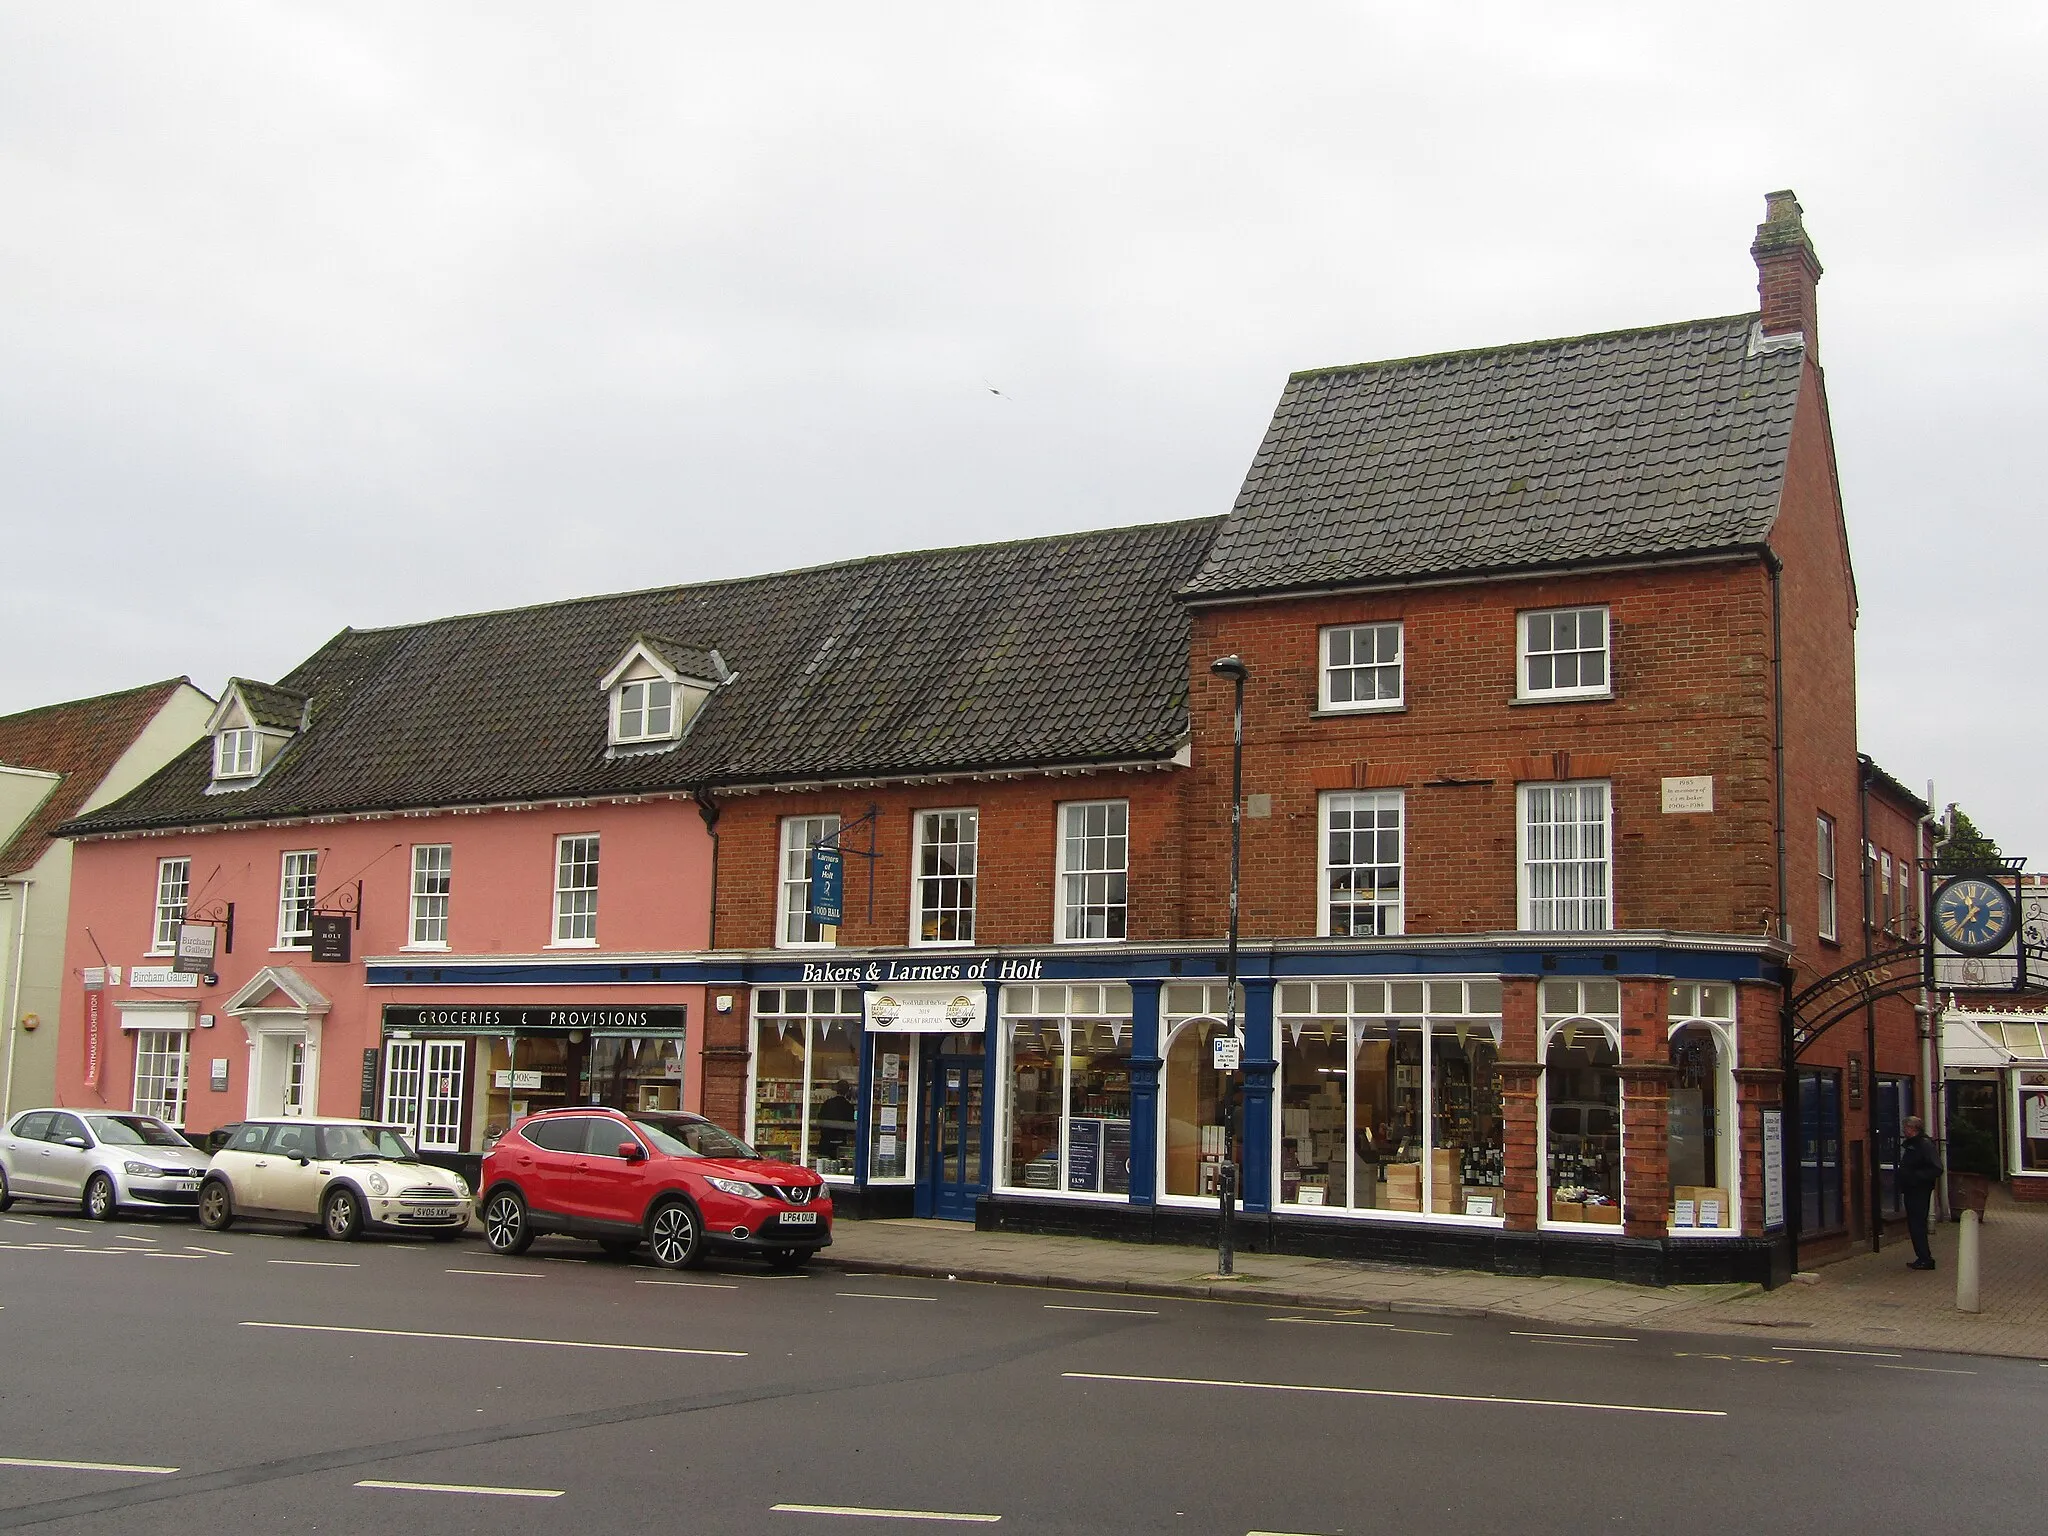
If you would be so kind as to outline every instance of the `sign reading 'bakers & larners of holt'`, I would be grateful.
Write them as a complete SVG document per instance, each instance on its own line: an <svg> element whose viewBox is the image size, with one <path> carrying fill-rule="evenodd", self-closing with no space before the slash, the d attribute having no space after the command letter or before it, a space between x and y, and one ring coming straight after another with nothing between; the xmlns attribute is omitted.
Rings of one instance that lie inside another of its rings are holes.
<svg viewBox="0 0 2048 1536"><path fill-rule="evenodd" d="M679 1035L685 1031L686 1008L680 1006L645 1007L586 1005L528 1006L473 1005L433 1006L385 1005L382 1018L384 1033L451 1034L506 1034L539 1031L586 1031L612 1034Z"/></svg>

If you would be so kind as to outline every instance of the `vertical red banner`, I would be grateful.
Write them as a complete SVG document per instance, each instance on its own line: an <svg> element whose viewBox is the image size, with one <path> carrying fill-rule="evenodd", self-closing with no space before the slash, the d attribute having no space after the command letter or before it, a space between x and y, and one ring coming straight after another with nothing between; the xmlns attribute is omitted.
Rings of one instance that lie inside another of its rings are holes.
<svg viewBox="0 0 2048 1536"><path fill-rule="evenodd" d="M100 989L88 987L85 994L84 1087L96 1089L100 1080L102 1041L102 999L104 994Z"/></svg>

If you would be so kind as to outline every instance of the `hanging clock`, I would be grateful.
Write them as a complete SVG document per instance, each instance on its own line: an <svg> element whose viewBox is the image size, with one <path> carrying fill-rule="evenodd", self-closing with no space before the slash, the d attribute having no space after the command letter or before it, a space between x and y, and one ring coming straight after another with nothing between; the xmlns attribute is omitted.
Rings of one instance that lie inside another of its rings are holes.
<svg viewBox="0 0 2048 1536"><path fill-rule="evenodd" d="M1932 927L1946 947L1967 956L1984 956L1997 950L2011 940L2018 915L2011 895L1999 882L1977 875L1961 875L1945 881L1935 892L1932 911Z"/></svg>

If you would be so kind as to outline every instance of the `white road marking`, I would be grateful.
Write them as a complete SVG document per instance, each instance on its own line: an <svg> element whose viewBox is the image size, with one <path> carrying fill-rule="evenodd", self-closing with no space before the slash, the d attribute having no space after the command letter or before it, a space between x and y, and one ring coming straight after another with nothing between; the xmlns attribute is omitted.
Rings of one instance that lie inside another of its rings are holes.
<svg viewBox="0 0 2048 1536"><path fill-rule="evenodd" d="M149 1237L120 1234L114 1234L116 1240L148 1244L155 1244L157 1240Z"/></svg>
<svg viewBox="0 0 2048 1536"><path fill-rule="evenodd" d="M597 1342L355 1327L251 1321L244 1321L239 1325L267 1329L411 1339L423 1339L571 1348L601 1351L651 1353L666 1355L746 1358L746 1352Z"/></svg>
<svg viewBox="0 0 2048 1536"><path fill-rule="evenodd" d="M882 1299L899 1301L930 1302L936 1301L937 1297L887 1293L836 1293L838 1296L851 1299Z"/></svg>
<svg viewBox="0 0 2048 1536"><path fill-rule="evenodd" d="M55 1230L80 1235L92 1235L89 1229L83 1229L60 1225Z"/></svg>
<svg viewBox="0 0 2048 1536"><path fill-rule="evenodd" d="M214 1249L197 1245L188 1244L183 1246L189 1249L200 1253L218 1256L233 1256L235 1251Z"/></svg>
<svg viewBox="0 0 2048 1536"><path fill-rule="evenodd" d="M770 1507L773 1512L853 1517L968 1523L997 1523L1002 1516L991 1514L940 1512L897 1509L799 1504L777 1504Z"/></svg>
<svg viewBox="0 0 2048 1536"><path fill-rule="evenodd" d="M179 1471L177 1467L31 1458L0 1457L0 1466L24 1468L117 1473L139 1475L170 1475Z"/></svg>
<svg viewBox="0 0 2048 1536"><path fill-rule="evenodd" d="M1510 1336L1539 1340L1615 1343L1632 1343L1639 1342L1638 1338L1623 1336L1610 1336L1567 1334L1510 1330Z"/></svg>
<svg viewBox="0 0 2048 1536"><path fill-rule="evenodd" d="M1157 1310L1126 1308L1091 1306L1072 1304L1045 1304L1045 1309L1066 1311L1123 1315L1156 1316L1160 1315Z"/></svg>
<svg viewBox="0 0 2048 1536"><path fill-rule="evenodd" d="M381 1480L361 1480L353 1485L358 1488L382 1490L540 1499L549 1499L563 1496L564 1490L416 1482Z"/></svg>
<svg viewBox="0 0 2048 1536"><path fill-rule="evenodd" d="M12 1224L31 1226L38 1224L21 1218L8 1217L4 1219Z"/></svg>
<svg viewBox="0 0 2048 1536"><path fill-rule="evenodd" d="M1875 1358L1896 1359L1903 1358L1899 1352L1881 1352L1819 1347L1777 1346L1778 1352L1791 1353L1814 1353Z"/></svg>
<svg viewBox="0 0 2048 1536"><path fill-rule="evenodd" d="M60 1250L68 1253L83 1254L125 1256L133 1256L138 1250L125 1250L69 1245Z"/></svg>
<svg viewBox="0 0 2048 1536"><path fill-rule="evenodd" d="M1322 1326L1359 1326L1412 1335L1450 1337L1455 1335L1449 1331L1405 1328L1395 1324L1352 1319L1300 1317L1294 1316L1276 1316L1268 1318L1269 1322Z"/></svg>
<svg viewBox="0 0 2048 1536"><path fill-rule="evenodd" d="M361 1267L357 1262L337 1261L323 1261L276 1259L268 1259L267 1263L275 1265L299 1267L352 1268Z"/></svg>
<svg viewBox="0 0 2048 1536"><path fill-rule="evenodd" d="M1613 1348L1610 1344L1589 1340L1547 1339L1536 1338L1528 1341L1536 1344L1560 1347L1581 1347L1607 1350Z"/></svg>
<svg viewBox="0 0 2048 1536"><path fill-rule="evenodd" d="M143 1255L145 1257L159 1259L202 1261L205 1256L201 1254L183 1253L151 1252Z"/></svg>
<svg viewBox="0 0 2048 1536"><path fill-rule="evenodd" d="M639 1285L691 1288L705 1288L729 1290L736 1290L740 1287L735 1283L726 1283L695 1281L654 1279L641 1279L634 1282Z"/></svg>
<svg viewBox="0 0 2048 1536"><path fill-rule="evenodd" d="M1905 1365L1878 1365L1872 1368L1910 1371L1924 1373L1970 1375L1978 1374L1973 1370L1920 1367Z"/></svg>
<svg viewBox="0 0 2048 1536"><path fill-rule="evenodd" d="M1656 1406L1405 1391L1331 1386L1079 1372L1062 1373L1066 1379L1261 1390L1290 1393L1368 1397L1405 1400L1574 1409L1663 1416L1728 1418L1726 1411Z"/></svg>
<svg viewBox="0 0 2048 1536"><path fill-rule="evenodd" d="M544 1278L544 1272L532 1271L522 1271L503 1269L485 1270L450 1268L444 1272L453 1275L466 1275L495 1277Z"/></svg>

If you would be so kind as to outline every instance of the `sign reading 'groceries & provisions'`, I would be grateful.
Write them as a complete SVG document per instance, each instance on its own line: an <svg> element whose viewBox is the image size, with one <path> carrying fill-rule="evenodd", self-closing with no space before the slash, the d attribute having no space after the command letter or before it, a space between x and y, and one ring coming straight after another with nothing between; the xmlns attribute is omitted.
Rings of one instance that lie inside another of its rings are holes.
<svg viewBox="0 0 2048 1536"><path fill-rule="evenodd" d="M682 1035L688 1010L681 1006L634 1007L572 1004L552 1006L449 1005L439 1006L386 1005L383 1010L383 1030L387 1034L449 1035L505 1035L532 1032L580 1031L618 1035Z"/></svg>

